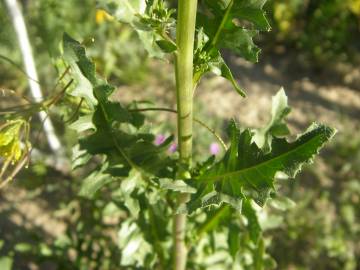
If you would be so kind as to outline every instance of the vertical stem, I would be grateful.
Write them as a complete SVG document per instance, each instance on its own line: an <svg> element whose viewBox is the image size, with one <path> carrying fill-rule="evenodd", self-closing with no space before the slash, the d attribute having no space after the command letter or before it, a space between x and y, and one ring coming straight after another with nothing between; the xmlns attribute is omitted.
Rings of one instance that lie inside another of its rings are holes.
<svg viewBox="0 0 360 270"><path fill-rule="evenodd" d="M188 178L188 170L191 165L192 151L192 136L193 114L192 110L193 104L193 56L196 16L197 4L197 0L178 0L177 40L176 72L177 106L178 113L177 117L178 121L178 140L181 166L181 170L178 175L184 179ZM186 214L178 214L174 216L174 227L173 231L174 241L174 270L186 270L187 252L185 242ZM178 205L185 203L188 200L189 194L179 194L178 201Z"/></svg>

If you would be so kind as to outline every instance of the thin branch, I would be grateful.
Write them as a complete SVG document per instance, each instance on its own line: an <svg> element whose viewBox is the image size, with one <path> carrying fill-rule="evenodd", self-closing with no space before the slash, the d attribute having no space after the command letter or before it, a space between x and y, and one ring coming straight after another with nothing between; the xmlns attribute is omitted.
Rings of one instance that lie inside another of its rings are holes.
<svg viewBox="0 0 360 270"><path fill-rule="evenodd" d="M45 108L46 106L47 108L53 105L54 104L58 103L58 102L65 93L68 88L70 87L74 80L72 79L71 79L58 94L54 96L51 100L47 102L48 101L44 101Z"/></svg>
<svg viewBox="0 0 360 270"><path fill-rule="evenodd" d="M0 89L1 92L4 97L6 97L6 92L11 93L8 95L12 95L20 99L21 100L25 101L28 104L32 103L31 102L28 98L16 92L15 90L11 89Z"/></svg>
<svg viewBox="0 0 360 270"><path fill-rule="evenodd" d="M0 110L0 115L14 114L22 112L21 113L23 114L31 111L35 111L38 112L38 111L42 106L42 104L40 103L31 103L33 104L28 104L17 106L10 107L6 108Z"/></svg>
<svg viewBox="0 0 360 270"><path fill-rule="evenodd" d="M194 116L193 120L205 128L211 133L212 133L221 145L226 152L228 148L225 143L218 133L216 133L216 131L201 120L195 117ZM141 108L139 109L131 109L128 111L133 112L137 112L156 111L162 111L169 112L177 114L178 113L177 110L172 109L168 108Z"/></svg>
<svg viewBox="0 0 360 270"><path fill-rule="evenodd" d="M79 111L83 102L84 102L84 98L81 98L81 99L75 110L75 112L68 118L70 119L65 120L64 123L68 123L75 119L75 118Z"/></svg>
<svg viewBox="0 0 360 270"><path fill-rule="evenodd" d="M26 154L26 156L23 157L20 162L18 162L16 166L12 172L5 180L0 183L0 189L3 189L7 184L13 180L13 179L20 171L26 164L28 159Z"/></svg>
<svg viewBox="0 0 360 270"><path fill-rule="evenodd" d="M177 44L173 41L171 37L168 36L166 32L159 31L158 34L165 40L170 43L174 46L177 47ZM175 50L174 52L176 56L177 52L177 51Z"/></svg>
<svg viewBox="0 0 360 270"><path fill-rule="evenodd" d="M165 108L157 107L155 108L141 108L133 109L129 109L130 112L138 112L155 111L164 111L173 113L177 114L178 113L177 110L172 109L168 108Z"/></svg>
<svg viewBox="0 0 360 270"><path fill-rule="evenodd" d="M40 102L36 102L31 104L27 104L18 106L11 107L0 110L0 115L13 114L17 114L19 110L22 114L26 113L31 112L31 111L42 112L47 110L52 106L58 103L61 98L73 82L72 78L64 87L61 91L52 98L49 100L45 100Z"/></svg>
<svg viewBox="0 0 360 270"><path fill-rule="evenodd" d="M61 81L69 71L70 70L70 66L68 66L62 74L57 80L56 84L54 85L52 93L54 90L55 92L56 87L58 86Z"/></svg>
<svg viewBox="0 0 360 270"><path fill-rule="evenodd" d="M211 43L212 46L216 46L217 43L221 33L229 16L231 10L233 5L234 0L231 0L226 9L226 11L218 28L214 37L214 38Z"/></svg>
<svg viewBox="0 0 360 270"><path fill-rule="evenodd" d="M202 121L200 119L194 118L194 121L203 126L204 127L214 135L219 142L221 146L222 146L225 151L229 150L228 149L225 143L222 138L218 135L214 129L210 127Z"/></svg>
<svg viewBox="0 0 360 270"><path fill-rule="evenodd" d="M35 82L38 84L40 84L40 82L38 80L31 77L22 69L20 65L19 65L9 58L5 56L0 54L0 59L1 59L9 63L17 69L22 73L24 74L26 78Z"/></svg>
<svg viewBox="0 0 360 270"><path fill-rule="evenodd" d="M5 161L2 167L1 166L0 179L1 180L4 174L8 167L11 163L11 161L12 160L9 159L5 160Z"/></svg>

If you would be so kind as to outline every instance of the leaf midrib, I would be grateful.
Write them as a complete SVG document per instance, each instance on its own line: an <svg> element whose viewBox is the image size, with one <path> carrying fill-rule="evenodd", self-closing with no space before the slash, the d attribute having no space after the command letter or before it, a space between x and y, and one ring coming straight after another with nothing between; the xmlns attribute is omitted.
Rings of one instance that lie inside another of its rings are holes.
<svg viewBox="0 0 360 270"><path fill-rule="evenodd" d="M299 151L299 149L306 147L308 144L316 139L318 139L318 137L323 135L324 134L320 133L305 143L287 152L276 157L257 164L250 167L239 170L234 171L220 175L212 176L203 178L199 178L200 181L211 180L216 180L216 178L220 178L218 179L221 180L224 178L236 175L245 173L247 171L254 169L259 169L256 167L259 167L271 162L273 162L288 155L289 155L294 152ZM325 142L329 138L326 138Z"/></svg>

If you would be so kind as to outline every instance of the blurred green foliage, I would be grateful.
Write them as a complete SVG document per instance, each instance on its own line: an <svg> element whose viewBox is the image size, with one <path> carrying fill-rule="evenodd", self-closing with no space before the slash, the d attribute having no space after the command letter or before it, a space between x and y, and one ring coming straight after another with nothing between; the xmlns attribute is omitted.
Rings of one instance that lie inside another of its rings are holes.
<svg viewBox="0 0 360 270"><path fill-rule="evenodd" d="M59 75L59 70L53 67L59 66L58 58L61 54L60 40L65 31L80 40L88 47L89 53L96 61L98 71L104 76L114 81L118 84L144 80L146 74L147 66L145 58L145 53L136 34L127 27L116 22L96 9L95 1L89 0L80 1L74 0L65 1L48 0L26 1L22 7L33 49L34 56L43 90L48 93ZM9 58L19 66L22 66L22 60L16 37L5 4L1 0L0 5L0 54ZM26 85L26 78L14 67L0 58L0 84L24 93Z"/></svg>
<svg viewBox="0 0 360 270"><path fill-rule="evenodd" d="M280 269L289 269L292 265L296 269L359 269L360 263L360 171L358 165L360 161L360 138L349 139L349 135L342 134L331 148L322 161L328 164L327 171L316 170L322 166L319 162L302 177L299 182L292 182L291 188L284 192L296 201L297 205L283 217L285 222L269 234L272 239L272 245L269 252L275 257Z"/></svg>
<svg viewBox="0 0 360 270"><path fill-rule="evenodd" d="M274 0L267 3L268 12L273 21L272 25L274 29L271 35L275 34L281 43L293 46L309 54L312 60L316 60L320 62L329 61L336 59L347 60L352 59L351 55L360 48L360 43L358 37L360 30L360 0Z"/></svg>

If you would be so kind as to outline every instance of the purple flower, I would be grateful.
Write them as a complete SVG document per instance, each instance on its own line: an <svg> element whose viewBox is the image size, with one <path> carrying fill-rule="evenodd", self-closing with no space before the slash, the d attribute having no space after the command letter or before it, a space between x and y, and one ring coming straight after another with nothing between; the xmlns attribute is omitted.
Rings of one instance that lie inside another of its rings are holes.
<svg viewBox="0 0 360 270"><path fill-rule="evenodd" d="M166 139L165 135L161 134L157 134L159 135L156 135L156 137L154 141L154 144L157 145L157 146L163 144Z"/></svg>
<svg viewBox="0 0 360 270"><path fill-rule="evenodd" d="M220 145L217 143L211 143L210 148L209 146L209 150L212 155L216 155L220 153Z"/></svg>
<svg viewBox="0 0 360 270"><path fill-rule="evenodd" d="M178 143L175 142L171 143L171 144L168 149L169 152L172 153L176 152L177 148L177 144Z"/></svg>

